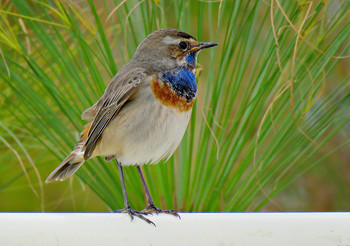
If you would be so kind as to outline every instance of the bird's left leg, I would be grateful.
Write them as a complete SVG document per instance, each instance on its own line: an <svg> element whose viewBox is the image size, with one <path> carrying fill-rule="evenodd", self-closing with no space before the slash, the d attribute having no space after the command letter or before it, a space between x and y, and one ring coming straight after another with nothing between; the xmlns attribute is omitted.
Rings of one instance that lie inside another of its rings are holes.
<svg viewBox="0 0 350 246"><path fill-rule="evenodd" d="M170 214L180 218L180 217L176 210L165 210L157 208L154 203L148 188L142 172L140 166L137 165L137 169L140 175L141 179L146 195L147 199L147 203L148 203L147 207L143 210L141 212L145 214L149 214L156 213L156 214L163 213Z"/></svg>
<svg viewBox="0 0 350 246"><path fill-rule="evenodd" d="M131 208L131 207L128 200L125 185L124 176L121 163L117 161L118 169L120 176L121 181L122 189L124 200L124 204L125 208L116 210L115 212L120 213L128 213L131 218L132 221L134 217L135 216L136 216L150 224L156 225L151 221L143 216L145 213L137 211Z"/></svg>

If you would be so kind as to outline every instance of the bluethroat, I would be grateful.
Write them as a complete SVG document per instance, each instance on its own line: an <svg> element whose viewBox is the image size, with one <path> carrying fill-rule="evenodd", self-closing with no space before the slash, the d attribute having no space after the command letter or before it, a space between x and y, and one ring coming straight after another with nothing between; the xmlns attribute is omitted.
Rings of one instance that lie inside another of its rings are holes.
<svg viewBox="0 0 350 246"><path fill-rule="evenodd" d="M156 207L152 199L140 167L141 165L156 163L163 159L168 159L174 152L182 139L191 115L192 106L196 97L197 87L194 72L196 68L197 54L203 49L215 46L218 43L199 42L192 36L184 32L174 29L162 29L151 33L138 47L133 57L112 79L101 98L92 106L82 113L82 119L90 120L81 133L80 139L74 149L48 177L46 182L61 181L66 179L75 173L82 164L89 159L98 156L104 156L107 161L116 159L121 181L125 208L115 211L128 213L132 219L136 216L152 224L154 223L143 216L153 213L165 213L180 217L175 210L163 210ZM139 173L146 194L148 205L143 211L137 211L131 208L127 197L122 166L135 165Z"/></svg>

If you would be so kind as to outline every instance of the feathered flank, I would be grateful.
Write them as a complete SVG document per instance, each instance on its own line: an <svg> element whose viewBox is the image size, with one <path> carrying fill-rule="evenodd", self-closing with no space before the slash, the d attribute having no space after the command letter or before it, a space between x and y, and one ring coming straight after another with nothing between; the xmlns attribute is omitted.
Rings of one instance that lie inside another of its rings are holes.
<svg viewBox="0 0 350 246"><path fill-rule="evenodd" d="M135 69L124 74L122 71L116 75L106 89L105 93L97 103L98 112L96 114L92 122L84 149L85 150L84 155L85 160L89 159L92 155L98 141L103 131L107 126L112 119L116 116L123 105L134 92L134 91L146 75L143 69ZM126 69L122 70L126 72Z"/></svg>

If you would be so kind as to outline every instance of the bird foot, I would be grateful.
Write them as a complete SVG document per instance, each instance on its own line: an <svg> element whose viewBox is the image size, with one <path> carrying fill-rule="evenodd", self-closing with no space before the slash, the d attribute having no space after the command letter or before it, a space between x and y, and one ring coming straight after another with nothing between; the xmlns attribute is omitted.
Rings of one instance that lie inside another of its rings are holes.
<svg viewBox="0 0 350 246"><path fill-rule="evenodd" d="M134 218L134 216L135 216L143 220L149 224L156 226L152 221L144 217L143 215L147 215L147 213L142 212L144 211L139 211L132 209L130 206L123 209L118 209L113 212L118 213L128 213L131 219L131 222Z"/></svg>
<svg viewBox="0 0 350 246"><path fill-rule="evenodd" d="M158 214L163 213L172 215L179 218L180 220L181 218L177 212L176 210L165 210L158 208L153 204L149 204L145 209L141 211L141 213L146 215L148 214L152 214L154 213L158 215Z"/></svg>

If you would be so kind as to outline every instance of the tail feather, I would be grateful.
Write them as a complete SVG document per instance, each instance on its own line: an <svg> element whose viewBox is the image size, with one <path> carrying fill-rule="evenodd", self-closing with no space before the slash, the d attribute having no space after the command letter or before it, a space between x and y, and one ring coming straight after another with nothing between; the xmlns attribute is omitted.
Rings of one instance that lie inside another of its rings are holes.
<svg viewBox="0 0 350 246"><path fill-rule="evenodd" d="M55 181L62 181L68 178L73 175L84 162L84 160L78 161L74 161L77 154L73 151L70 155L66 157L56 169L50 174L46 180L46 184L47 183Z"/></svg>
<svg viewBox="0 0 350 246"><path fill-rule="evenodd" d="M60 164L48 177L46 180L46 184L47 183L55 181L62 181L68 178L74 174L85 161L84 157L84 153L85 151L83 150L91 124L87 124L85 128L81 134L81 136L80 140L73 150Z"/></svg>

